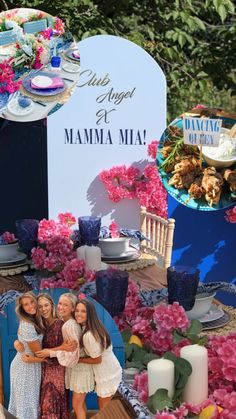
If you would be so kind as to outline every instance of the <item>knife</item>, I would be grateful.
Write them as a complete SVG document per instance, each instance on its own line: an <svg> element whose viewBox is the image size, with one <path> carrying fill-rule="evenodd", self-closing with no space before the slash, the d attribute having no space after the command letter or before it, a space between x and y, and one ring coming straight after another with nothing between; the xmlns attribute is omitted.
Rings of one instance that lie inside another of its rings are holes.
<svg viewBox="0 0 236 419"><path fill-rule="evenodd" d="M45 107L47 106L45 103L32 99L33 102Z"/></svg>
<svg viewBox="0 0 236 419"><path fill-rule="evenodd" d="M74 82L74 80L64 77L62 77L62 79L70 82Z"/></svg>

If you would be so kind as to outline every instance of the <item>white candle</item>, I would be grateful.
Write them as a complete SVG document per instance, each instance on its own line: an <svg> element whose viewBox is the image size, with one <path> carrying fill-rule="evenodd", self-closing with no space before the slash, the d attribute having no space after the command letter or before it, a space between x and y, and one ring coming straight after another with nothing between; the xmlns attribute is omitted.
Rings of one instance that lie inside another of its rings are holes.
<svg viewBox="0 0 236 419"><path fill-rule="evenodd" d="M147 366L148 374L148 384L149 396L153 395L156 391L161 388L168 390L168 395L171 399L174 394L174 363L171 361L163 358L161 359L153 360L149 362Z"/></svg>
<svg viewBox="0 0 236 419"><path fill-rule="evenodd" d="M181 347L180 356L190 362L192 368L192 372L185 387L183 395L183 401L189 403L198 404L202 402L207 399L208 395L208 356L207 349L199 345L195 344L196 345L189 345L182 348Z"/></svg>
<svg viewBox="0 0 236 419"><path fill-rule="evenodd" d="M83 246L78 247L76 251L77 257L77 259L81 260L85 260L85 250L88 246L85 245Z"/></svg>
<svg viewBox="0 0 236 419"><path fill-rule="evenodd" d="M86 246L85 253L85 261L88 268L96 271L101 269L101 250L99 247L93 246Z"/></svg>

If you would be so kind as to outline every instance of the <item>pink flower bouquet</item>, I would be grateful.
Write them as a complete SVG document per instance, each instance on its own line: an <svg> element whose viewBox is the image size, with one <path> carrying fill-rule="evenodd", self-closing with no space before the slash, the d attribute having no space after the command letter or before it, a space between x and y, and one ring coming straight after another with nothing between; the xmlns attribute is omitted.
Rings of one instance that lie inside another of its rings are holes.
<svg viewBox="0 0 236 419"><path fill-rule="evenodd" d="M38 237L39 246L33 249L32 250L32 259L34 266L39 272L42 278L40 288L59 288L63 287L73 289L78 289L87 280L94 280L94 273L87 269L83 260L78 260L73 247L74 244L71 238L74 232L71 228L75 223L76 221L75 217L69 213L59 214L58 221L44 219L39 222Z"/></svg>

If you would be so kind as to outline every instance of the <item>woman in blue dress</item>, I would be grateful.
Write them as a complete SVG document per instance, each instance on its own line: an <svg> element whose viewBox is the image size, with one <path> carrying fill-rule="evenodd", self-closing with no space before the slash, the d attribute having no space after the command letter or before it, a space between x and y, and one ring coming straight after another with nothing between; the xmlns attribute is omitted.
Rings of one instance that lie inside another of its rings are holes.
<svg viewBox="0 0 236 419"><path fill-rule="evenodd" d="M18 340L23 343L25 350L24 354L17 352L17 353L11 364L10 373L10 380L11 384L10 393L9 412L19 419L38 419L40 386L41 380L41 364L38 358L35 357L35 362L33 362L35 352L41 349L41 345L44 329L43 323L37 307L37 301L35 295L31 292L27 292L18 298L16 305L16 312L19 318ZM23 361L27 360L28 355L31 355L31 364Z"/></svg>

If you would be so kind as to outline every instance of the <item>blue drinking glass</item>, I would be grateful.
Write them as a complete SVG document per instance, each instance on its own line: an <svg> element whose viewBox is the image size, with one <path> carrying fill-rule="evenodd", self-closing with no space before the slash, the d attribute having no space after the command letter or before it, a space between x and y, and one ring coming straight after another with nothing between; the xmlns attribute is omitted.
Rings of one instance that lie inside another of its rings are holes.
<svg viewBox="0 0 236 419"><path fill-rule="evenodd" d="M52 56L51 61L51 67L57 69L59 69L61 64L61 57L59 56Z"/></svg>
<svg viewBox="0 0 236 419"><path fill-rule="evenodd" d="M198 286L199 282L199 277L200 271L196 268L184 266L172 266L167 269L168 300L169 304L171 304L174 302L179 302L180 305L184 307L185 310L191 310L194 304Z"/></svg>
<svg viewBox="0 0 236 419"><path fill-rule="evenodd" d="M127 271L113 270L109 269L96 272L96 285L97 299L100 304L112 315L110 316L115 316L123 312L125 305L126 298L128 286L129 275Z"/></svg>
<svg viewBox="0 0 236 419"><path fill-rule="evenodd" d="M20 250L27 254L28 258L32 257L31 256L31 251L33 247L37 246L38 228L39 220L33 219L20 219L15 221L17 236L19 243Z"/></svg>
<svg viewBox="0 0 236 419"><path fill-rule="evenodd" d="M98 245L99 238L101 225L101 218L99 217L87 216L83 216L78 218L80 237L81 241L81 245L96 246Z"/></svg>

